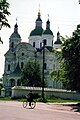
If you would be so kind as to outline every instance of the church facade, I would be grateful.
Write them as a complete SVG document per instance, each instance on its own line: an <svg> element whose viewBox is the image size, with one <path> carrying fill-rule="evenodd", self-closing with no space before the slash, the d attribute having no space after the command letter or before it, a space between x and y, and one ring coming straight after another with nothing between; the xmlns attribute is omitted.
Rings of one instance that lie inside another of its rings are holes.
<svg viewBox="0 0 80 120"><path fill-rule="evenodd" d="M57 35L57 39L54 43L54 37L53 33L50 28L50 23L49 19L47 20L46 25L46 29L45 31L42 27L42 21L41 17L40 12L38 12L38 16L35 23L35 27L31 32L29 36L29 43L25 42L21 42L21 37L19 33L18 32L18 27L17 22L14 27L14 31L11 35L9 39L9 49L5 54L5 65L3 77L3 85L5 89L10 89L14 86L22 85L21 84L19 81L21 77L21 74L22 70L27 62L27 61L32 60L38 59L37 60L39 61L41 69L42 71L43 63L43 40L45 40L45 62L44 60L45 70L44 69L45 74L44 77L47 82L48 87L55 88L62 88L62 84L57 82L51 79L50 72L57 69L58 64L59 66L59 60L58 62L56 54L53 51L53 49L60 49L61 43L62 43L60 39L60 34L58 31Z"/></svg>

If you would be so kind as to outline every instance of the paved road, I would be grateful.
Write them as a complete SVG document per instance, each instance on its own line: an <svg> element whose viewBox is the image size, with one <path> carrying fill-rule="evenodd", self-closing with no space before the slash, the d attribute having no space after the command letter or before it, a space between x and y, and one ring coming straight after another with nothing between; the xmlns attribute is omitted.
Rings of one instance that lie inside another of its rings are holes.
<svg viewBox="0 0 80 120"><path fill-rule="evenodd" d="M56 105L57 104L47 103L37 103L36 107L35 109L25 108L22 107L22 102L10 101L0 101L0 120L80 120L80 113L78 112L74 112L70 106L64 106L60 104Z"/></svg>

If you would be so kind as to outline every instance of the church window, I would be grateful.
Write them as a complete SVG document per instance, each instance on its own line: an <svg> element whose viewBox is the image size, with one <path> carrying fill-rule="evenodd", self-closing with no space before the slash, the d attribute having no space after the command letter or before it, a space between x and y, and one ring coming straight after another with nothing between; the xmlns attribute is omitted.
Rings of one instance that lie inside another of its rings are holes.
<svg viewBox="0 0 80 120"><path fill-rule="evenodd" d="M46 44L47 46L47 40L45 39L43 41L45 46Z"/></svg>
<svg viewBox="0 0 80 120"><path fill-rule="evenodd" d="M16 53L14 53L14 56L16 56Z"/></svg>
<svg viewBox="0 0 80 120"><path fill-rule="evenodd" d="M33 47L35 47L35 42L33 42Z"/></svg>
<svg viewBox="0 0 80 120"><path fill-rule="evenodd" d="M11 87L14 87L15 85L15 80L13 79L10 80Z"/></svg>
<svg viewBox="0 0 80 120"><path fill-rule="evenodd" d="M8 64L8 71L10 71L10 64Z"/></svg>
<svg viewBox="0 0 80 120"><path fill-rule="evenodd" d="M40 42L40 49L42 46L42 42Z"/></svg>
<svg viewBox="0 0 80 120"><path fill-rule="evenodd" d="M14 48L14 42L12 42L11 47Z"/></svg>
<svg viewBox="0 0 80 120"><path fill-rule="evenodd" d="M23 69L23 67L24 63L22 61L21 63L21 69Z"/></svg>
<svg viewBox="0 0 80 120"><path fill-rule="evenodd" d="M52 47L53 45L53 39L52 41Z"/></svg>
<svg viewBox="0 0 80 120"><path fill-rule="evenodd" d="M22 56L24 56L24 53L22 53Z"/></svg>
<svg viewBox="0 0 80 120"><path fill-rule="evenodd" d="M18 79L17 81L17 85L20 86L21 86L21 79Z"/></svg>
<svg viewBox="0 0 80 120"><path fill-rule="evenodd" d="M47 65L48 64L44 63L44 69L46 70Z"/></svg>

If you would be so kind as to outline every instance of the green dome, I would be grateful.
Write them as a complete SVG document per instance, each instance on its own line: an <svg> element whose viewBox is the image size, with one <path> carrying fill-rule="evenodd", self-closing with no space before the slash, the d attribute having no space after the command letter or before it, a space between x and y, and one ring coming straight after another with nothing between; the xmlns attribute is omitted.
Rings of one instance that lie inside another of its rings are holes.
<svg viewBox="0 0 80 120"><path fill-rule="evenodd" d="M14 27L14 31L10 37L11 38L21 38L21 37L18 32L18 27L17 22Z"/></svg>
<svg viewBox="0 0 80 120"><path fill-rule="evenodd" d="M13 35L10 36L10 38L21 38L19 34L20 33L15 32L11 34Z"/></svg>
<svg viewBox="0 0 80 120"><path fill-rule="evenodd" d="M46 29L43 33L43 35L46 34L53 35L53 33L50 29Z"/></svg>
<svg viewBox="0 0 80 120"><path fill-rule="evenodd" d="M43 28L41 27L36 27L35 29L31 31L30 36L34 36L39 35L41 36L43 31Z"/></svg>
<svg viewBox="0 0 80 120"><path fill-rule="evenodd" d="M39 17L35 20L38 21L42 21L40 17Z"/></svg>
<svg viewBox="0 0 80 120"><path fill-rule="evenodd" d="M59 39L58 39L53 43L56 44L62 44L61 40Z"/></svg>

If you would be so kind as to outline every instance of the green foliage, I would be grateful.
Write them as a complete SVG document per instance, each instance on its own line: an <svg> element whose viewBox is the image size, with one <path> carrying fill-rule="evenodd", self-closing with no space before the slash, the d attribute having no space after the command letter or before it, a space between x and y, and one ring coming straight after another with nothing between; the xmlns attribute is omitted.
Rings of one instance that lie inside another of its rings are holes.
<svg viewBox="0 0 80 120"><path fill-rule="evenodd" d="M6 27L5 26L10 28L10 26L8 22L7 16L11 15L10 14L9 10L8 12L9 4L7 1L8 0L0 0L0 29L1 31L2 27ZM2 41L0 36L0 41L3 45L3 41Z"/></svg>
<svg viewBox="0 0 80 120"><path fill-rule="evenodd" d="M7 16L11 15L10 14L9 10L8 12L9 4L7 1L8 0L1 0L0 3L0 31L3 26L10 27L10 25L8 23Z"/></svg>
<svg viewBox="0 0 80 120"><path fill-rule="evenodd" d="M61 56L61 63L59 69L56 70L58 71L53 71L52 75L53 77L54 75L57 80L61 80L65 88L68 89L74 90L78 92L80 92L80 25L78 25L77 28L78 29L73 32L73 36L67 39L64 39L66 40L62 43Z"/></svg>
<svg viewBox="0 0 80 120"><path fill-rule="evenodd" d="M11 100L11 97L0 97L0 100L6 100L4 101L8 100Z"/></svg>
<svg viewBox="0 0 80 120"><path fill-rule="evenodd" d="M23 69L21 81L22 81L22 85L27 86L41 87L42 86L41 75L40 66L38 62L39 61L35 61L29 60L25 66L25 68Z"/></svg>
<svg viewBox="0 0 80 120"><path fill-rule="evenodd" d="M70 103L75 102L80 102L79 100L72 100L66 99L66 100L59 98L54 97L52 98L47 98L46 97L45 102L53 103L57 103L55 102L59 103L63 103L72 102ZM13 100L21 102L26 101L26 98L15 98L7 97L3 97L1 98L0 99L0 100L4 100L4 101L9 100L12 101L10 100L14 101ZM34 101L38 102L43 102L42 99L43 98L39 98Z"/></svg>
<svg viewBox="0 0 80 120"><path fill-rule="evenodd" d="M44 102L44 103L48 102L47 98L44 98L44 101L42 97L39 98L35 100L38 102Z"/></svg>
<svg viewBox="0 0 80 120"><path fill-rule="evenodd" d="M78 30L74 31L73 36L69 39L68 39L63 43L62 48L62 58L64 59L65 65L64 67L67 72L66 71L66 75L69 81L68 84L69 85L71 90L75 90L79 92L80 90L80 27L78 24L77 29Z"/></svg>

